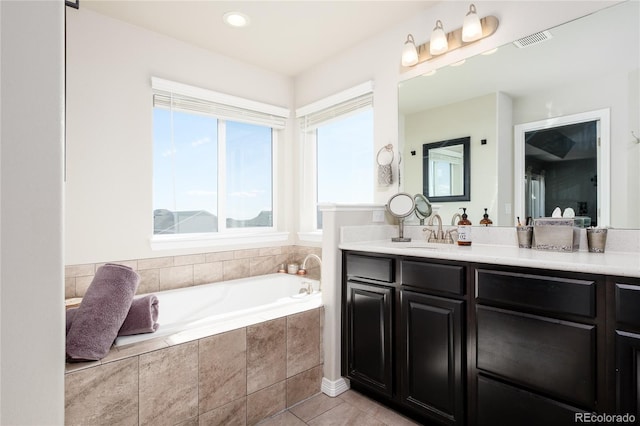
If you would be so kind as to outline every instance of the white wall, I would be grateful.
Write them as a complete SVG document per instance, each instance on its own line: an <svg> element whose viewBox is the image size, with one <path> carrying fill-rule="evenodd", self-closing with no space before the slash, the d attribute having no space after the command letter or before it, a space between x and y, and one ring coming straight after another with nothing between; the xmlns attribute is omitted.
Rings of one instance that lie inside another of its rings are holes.
<svg viewBox="0 0 640 426"><path fill-rule="evenodd" d="M64 98L63 67L64 1L0 1L1 96L0 101L1 181L0 266L0 425L60 425L64 423L64 336L62 236L63 212L63 180L62 167Z"/></svg>
<svg viewBox="0 0 640 426"><path fill-rule="evenodd" d="M152 231L152 118L150 77L155 76L291 109L293 84L291 78L272 73L84 9L78 10L67 8L67 92L66 242L65 263L73 264L163 256L196 252L192 250L151 251L149 241ZM294 231L295 227L292 192L293 172L290 167L281 167L282 175L277 185L281 196L279 207L283 214L278 218L281 230ZM292 164L291 129L279 143L278 164Z"/></svg>

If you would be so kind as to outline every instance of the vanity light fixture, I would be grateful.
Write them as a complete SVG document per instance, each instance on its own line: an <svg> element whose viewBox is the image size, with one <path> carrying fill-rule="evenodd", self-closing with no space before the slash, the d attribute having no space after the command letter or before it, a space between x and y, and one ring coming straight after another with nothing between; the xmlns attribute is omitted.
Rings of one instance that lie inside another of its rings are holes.
<svg viewBox="0 0 640 426"><path fill-rule="evenodd" d="M402 67L401 71L407 71L408 68L432 59L436 56L438 56L483 39L494 34L498 28L499 22L495 16L478 17L475 5L471 4L468 12L464 19L463 27L447 33L444 32L443 23L439 20L436 21L436 25L431 34L431 40L416 47L414 41L413 35L409 34L402 51Z"/></svg>
<svg viewBox="0 0 640 426"><path fill-rule="evenodd" d="M437 20L436 25L432 32L431 36L430 47L430 54L434 56L439 55L445 53L448 49L448 45L447 34L445 34L441 20Z"/></svg>
<svg viewBox="0 0 640 426"><path fill-rule="evenodd" d="M412 66L418 63L418 54L416 46L412 34L408 34L407 39L404 45L402 53L402 65L407 67Z"/></svg>
<svg viewBox="0 0 640 426"><path fill-rule="evenodd" d="M232 27L239 28L249 26L250 20L248 16L240 12L232 11L233 12L228 12L223 15L223 21L228 25Z"/></svg>
<svg viewBox="0 0 640 426"><path fill-rule="evenodd" d="M482 35L482 27L479 16L477 15L475 5L471 3L469 10L464 19L463 27L462 32L462 42L472 42L478 40Z"/></svg>

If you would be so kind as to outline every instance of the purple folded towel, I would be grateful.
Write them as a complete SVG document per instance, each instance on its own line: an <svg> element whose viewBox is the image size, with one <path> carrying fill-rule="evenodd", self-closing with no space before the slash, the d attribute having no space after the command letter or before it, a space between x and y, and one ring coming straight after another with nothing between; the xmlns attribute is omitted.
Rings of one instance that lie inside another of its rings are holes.
<svg viewBox="0 0 640 426"><path fill-rule="evenodd" d="M67 358L71 361L99 360L107 354L127 316L140 279L139 275L129 267L113 264L106 264L98 269L76 313L67 335L66 344L66 350Z"/></svg>
<svg viewBox="0 0 640 426"><path fill-rule="evenodd" d="M126 318L123 324L118 331L118 336L122 336L147 333L153 333L158 329L159 325L157 321L159 312L158 310L159 304L157 296L153 295L146 295L140 297L134 298ZM68 333L77 312L79 308L71 308L66 310L66 333Z"/></svg>

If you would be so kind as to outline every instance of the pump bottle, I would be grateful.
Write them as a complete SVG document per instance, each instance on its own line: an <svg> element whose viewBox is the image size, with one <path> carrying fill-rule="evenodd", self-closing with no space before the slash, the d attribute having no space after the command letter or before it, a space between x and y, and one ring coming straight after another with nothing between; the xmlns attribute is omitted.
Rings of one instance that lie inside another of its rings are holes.
<svg viewBox="0 0 640 426"><path fill-rule="evenodd" d="M462 217L460 221L458 221L458 238L457 243L461 246L470 246L472 242L471 233L471 226L472 224L468 217L466 213L466 208L461 208L463 211Z"/></svg>

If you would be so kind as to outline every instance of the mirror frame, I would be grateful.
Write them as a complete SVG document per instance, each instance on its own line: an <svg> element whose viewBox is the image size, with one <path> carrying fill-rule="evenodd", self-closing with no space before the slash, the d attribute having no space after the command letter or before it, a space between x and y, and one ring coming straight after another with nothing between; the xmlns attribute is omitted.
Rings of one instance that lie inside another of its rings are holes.
<svg viewBox="0 0 640 426"><path fill-rule="evenodd" d="M471 160L470 155L470 136L465 137L430 143L423 144L423 195L431 202L443 202L466 201L470 201L470 164ZM459 195L445 196L430 196L428 192L429 188L429 150L457 145L463 145L463 194Z"/></svg>

